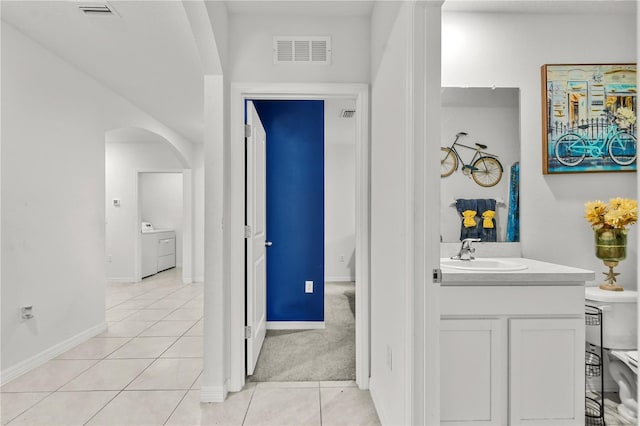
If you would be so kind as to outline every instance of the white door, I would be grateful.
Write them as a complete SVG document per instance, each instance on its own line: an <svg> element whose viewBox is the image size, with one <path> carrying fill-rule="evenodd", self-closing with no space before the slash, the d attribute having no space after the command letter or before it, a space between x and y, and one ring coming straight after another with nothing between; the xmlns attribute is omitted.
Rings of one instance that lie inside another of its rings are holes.
<svg viewBox="0 0 640 426"><path fill-rule="evenodd" d="M246 270L247 281L246 318L250 333L248 333L246 354L247 364L247 375L252 375L254 371L266 333L266 187L266 134L252 101L247 101L247 123L250 127L250 135L246 139L246 192L247 196L246 217L247 232L246 245Z"/></svg>

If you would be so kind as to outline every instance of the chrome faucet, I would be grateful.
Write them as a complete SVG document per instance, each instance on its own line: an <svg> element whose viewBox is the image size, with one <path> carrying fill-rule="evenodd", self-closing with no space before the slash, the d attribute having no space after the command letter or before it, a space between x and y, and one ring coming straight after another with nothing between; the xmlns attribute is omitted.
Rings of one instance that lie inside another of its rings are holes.
<svg viewBox="0 0 640 426"><path fill-rule="evenodd" d="M451 259L466 261L473 260L474 258L473 253L475 253L475 249L472 245L472 242L479 242L482 240L478 238L467 238L462 240L462 241L459 253L456 255L451 257Z"/></svg>

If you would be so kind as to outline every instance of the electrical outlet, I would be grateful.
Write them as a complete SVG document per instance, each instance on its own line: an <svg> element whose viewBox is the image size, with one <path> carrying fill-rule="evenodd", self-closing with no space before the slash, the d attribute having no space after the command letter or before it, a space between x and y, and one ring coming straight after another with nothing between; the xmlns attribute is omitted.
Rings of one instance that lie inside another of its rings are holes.
<svg viewBox="0 0 640 426"><path fill-rule="evenodd" d="M340 259L339 257L340 262L344 262L344 255L340 255Z"/></svg>
<svg viewBox="0 0 640 426"><path fill-rule="evenodd" d="M34 317L33 310L33 306L30 305L20 306L21 318L23 320L28 320L33 318Z"/></svg>
<svg viewBox="0 0 640 426"><path fill-rule="evenodd" d="M112 255L108 254L110 255L107 255L106 259L107 263L112 263Z"/></svg>
<svg viewBox="0 0 640 426"><path fill-rule="evenodd" d="M313 293L313 281L305 281L305 293Z"/></svg>

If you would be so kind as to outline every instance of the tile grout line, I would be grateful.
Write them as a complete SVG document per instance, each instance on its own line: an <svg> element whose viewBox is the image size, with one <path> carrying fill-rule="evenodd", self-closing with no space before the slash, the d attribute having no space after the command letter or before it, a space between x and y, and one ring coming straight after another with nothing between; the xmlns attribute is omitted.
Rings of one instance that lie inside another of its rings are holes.
<svg viewBox="0 0 640 426"><path fill-rule="evenodd" d="M178 402L171 412L169 414L165 420L162 424L164 425L168 422L186 397L190 391L192 389L187 389L182 397Z"/></svg>
<svg viewBox="0 0 640 426"><path fill-rule="evenodd" d="M56 392L54 391L52 392L47 392L48 394L41 399L37 401L7 421L7 425L22 415L47 398L54 393ZM37 392L28 392L29 393L39 393ZM27 392L23 392L23 393L27 393ZM44 393L46 392L41 392Z"/></svg>
<svg viewBox="0 0 640 426"><path fill-rule="evenodd" d="M67 381L54 390L52 391L44 391L50 393L35 403L27 409L23 411L19 414L10 420L7 424L14 420L45 400L55 394L59 392L61 388L65 386L69 383L74 380L94 366L98 364L101 360L95 360L96 362L89 366ZM38 391L29 391L25 392L0 392L0 396L3 393L38 393ZM67 361L76 361L74 360L64 360Z"/></svg>
<svg viewBox="0 0 640 426"><path fill-rule="evenodd" d="M87 424L101 412L103 411L105 407L111 403L116 398L134 381L155 362L156 358L151 362L126 384L123 388L116 392L114 396L110 399L98 410L83 424L85 425ZM133 339L139 337L139 335L145 331L146 329L141 331L135 336L129 339L127 343L131 342ZM159 320L147 327L147 329L156 324ZM148 358L137 358L140 359L150 359ZM139 312L142 309L138 309ZM106 356L105 358L102 360L106 360ZM125 345L119 346L121 347Z"/></svg>
<svg viewBox="0 0 640 426"><path fill-rule="evenodd" d="M111 398L84 423L85 425L94 418L108 405L129 386L169 349L180 339L186 335L202 318L195 320L194 324L178 336L168 336L177 338L168 348L155 358L118 358L108 359L108 357L135 338L142 337L141 334L161 321L169 315L201 296L197 293L191 297L184 299L184 303L172 309L164 317L157 320L144 320L144 322L150 322L151 324L133 336L119 336L103 337L95 336L86 341L95 339L122 338L127 340L124 343L100 358L87 359L81 358L71 358L63 359L55 358L52 360L67 361L95 361L63 383L54 390L14 392L0 392L5 393L17 394L24 393L47 393L44 397L37 401L8 420L8 424L21 416L55 394L61 393L84 392L115 392L114 396ZM92 368L101 362L107 360L117 360L130 359L153 359L150 363L133 378L120 390L99 390L101 389L63 391L62 388L78 378ZM184 285L180 285L160 298L146 306L131 310L136 311L116 321L108 321L114 324L123 322L128 318L138 312L145 309L154 304L185 288ZM202 370L190 385L189 389L164 389L142 390L138 391L164 391L168 390L177 391L184 391L184 394L165 422L170 418L201 375ZM109 308L105 308L105 313L119 305L136 299L136 298L155 290L150 288L148 291L132 296ZM194 359L197 357L179 357L175 359ZM161 336L148 336L151 337L163 337ZM201 338L203 336L192 336Z"/></svg>
<svg viewBox="0 0 640 426"><path fill-rule="evenodd" d="M249 410L250 410L257 387L257 385L254 385L251 394L249 402L249 404L247 404L247 408L246 408L244 416L242 421L242 425L245 425ZM245 385L246 387L246 382Z"/></svg>
<svg viewBox="0 0 640 426"><path fill-rule="evenodd" d="M322 398L321 389L322 389L319 385L318 390L319 409L320 422L320 426L322 426L323 422L322 409Z"/></svg>
<svg viewBox="0 0 640 426"><path fill-rule="evenodd" d="M153 361L151 362L133 378L119 391L104 405L89 419L84 423L85 425L91 421L94 418L108 405L116 398L125 391L127 387L128 387L139 377L153 365L168 348L160 354L154 358L136 358L139 359L153 359ZM164 423L166 423L181 402L189 391L187 389L185 393L174 409L167 418ZM149 328L161 321L160 319L139 333L134 337L140 337L140 335ZM178 337L170 347L178 341L180 337ZM147 389L142 391L148 391ZM167 336L170 337L175 337L173 336Z"/></svg>

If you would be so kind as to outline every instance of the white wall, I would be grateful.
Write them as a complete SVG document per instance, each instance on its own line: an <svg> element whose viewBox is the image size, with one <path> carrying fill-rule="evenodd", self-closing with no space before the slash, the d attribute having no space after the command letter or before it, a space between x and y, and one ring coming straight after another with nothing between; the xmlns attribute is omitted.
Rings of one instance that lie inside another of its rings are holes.
<svg viewBox="0 0 640 426"><path fill-rule="evenodd" d="M355 101L349 100L328 99L324 101L325 133L325 281L350 281L355 280L355 202L356 122L355 118L341 118L340 114L343 109L355 109Z"/></svg>
<svg viewBox="0 0 640 426"><path fill-rule="evenodd" d="M291 17L232 15L229 20L229 55L231 80L235 82L342 82L365 82L369 80L369 19L365 17L311 17L299 16ZM273 64L272 38L277 35L326 35L331 36L332 48L332 64Z"/></svg>
<svg viewBox="0 0 640 426"><path fill-rule="evenodd" d="M205 191L204 184L204 144L199 145L194 145L193 156L194 160L192 169L193 189L193 261L193 280L196 282L204 282L204 240L205 236L204 229L204 195Z"/></svg>
<svg viewBox="0 0 640 426"><path fill-rule="evenodd" d="M406 173L409 155L407 117L410 112L407 107L408 67L408 48L410 40L408 5L401 6L391 3L377 3L372 18L372 35L391 27L387 39L374 40L372 58L381 57L372 65L371 96L371 324L371 394L383 424L410 424L404 405L408 398L406 376L408 356L406 343L410 337L406 332L408 284L410 279L407 269L409 238L406 231L410 225L411 217L408 208L410 193Z"/></svg>
<svg viewBox="0 0 640 426"><path fill-rule="evenodd" d="M141 212L142 222L149 222L153 225L155 229L172 229L175 231L176 257L176 267L182 267L183 243L183 177L181 173L142 173L140 176L140 192L139 196L141 203Z"/></svg>
<svg viewBox="0 0 640 426"><path fill-rule="evenodd" d="M476 142L488 145L487 152L497 155L504 169L502 179L495 186L487 188L477 185L470 176L465 176L462 172L462 165L458 164L458 170L451 175L441 179L441 234L444 242L453 242L460 241L461 218L454 203L456 199L473 199L477 198L502 200L502 204L498 203L496 207L496 228L498 241L505 241L508 216L510 177L510 168L513 163L520 160L519 94L517 89L463 88L446 88L443 94L442 123L442 146L451 146L457 133L462 131L467 132L468 136L462 136L457 142L474 147ZM457 149L463 160L470 161L475 152L459 146Z"/></svg>
<svg viewBox="0 0 640 426"><path fill-rule="evenodd" d="M233 82L365 82L369 80L369 31L370 23L368 17L291 17L232 15L229 20L229 49L230 73ZM347 101L325 100L325 162L326 207L325 228L325 277L329 280L355 279L355 120L340 119L337 115ZM333 59L330 65L306 64L273 64L272 38L276 35L331 35Z"/></svg>
<svg viewBox="0 0 640 426"><path fill-rule="evenodd" d="M135 280L134 274L135 266L135 242L141 225L137 223L136 209L138 201L136 188L139 170L182 169L180 162L170 148L161 143L153 142L136 143L132 142L109 142L105 144L106 208L106 279L131 282ZM114 207L112 201L115 198L121 199L121 207Z"/></svg>
<svg viewBox="0 0 640 426"><path fill-rule="evenodd" d="M636 16L592 15L578 14L579 6L573 15L529 14L474 14L449 12L443 13L442 86L501 87L521 87L521 237L523 254L527 257L585 268L600 272L605 268L593 253L593 237L591 229L584 219L584 202L597 199L607 200L616 196L637 198L637 180L634 173L591 173L556 175L542 175L540 66L544 64L565 63L634 63L637 59L636 30ZM638 237L630 237L628 257L617 269L621 283L632 289L636 289L637 263L632 260L637 258ZM586 29L623 28L627 30L617 32L613 39L598 30L587 42L577 42L571 37L557 36L570 23Z"/></svg>
<svg viewBox="0 0 640 426"><path fill-rule="evenodd" d="M441 85L440 68L440 2L377 2L372 16L371 119L371 375L370 386L371 394L383 424L435 424L439 422L439 307L438 284L432 282L432 271L439 266L439 210L430 200L440 200L439 175Z"/></svg>
<svg viewBox="0 0 640 426"><path fill-rule="evenodd" d="M180 143L190 161L190 144L166 127L113 92L32 41L3 21L2 28L2 222L1 356L2 382L9 380L102 330L104 326L105 227L105 133L113 128L134 127L152 129L174 143ZM35 318L26 322L19 321L19 307L25 304L33 305Z"/></svg>

